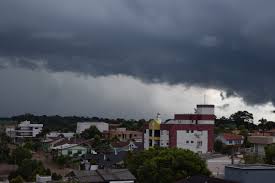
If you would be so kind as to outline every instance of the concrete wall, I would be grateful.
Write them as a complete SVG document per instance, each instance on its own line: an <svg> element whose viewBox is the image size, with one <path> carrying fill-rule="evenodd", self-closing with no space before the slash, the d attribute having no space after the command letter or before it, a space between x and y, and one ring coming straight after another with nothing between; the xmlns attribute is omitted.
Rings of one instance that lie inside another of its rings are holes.
<svg viewBox="0 0 275 183"><path fill-rule="evenodd" d="M83 132L84 130L88 129L92 126L98 127L96 128L101 132L105 131L109 131L109 124L104 122L78 122L77 124L77 128L76 133L79 134Z"/></svg>
<svg viewBox="0 0 275 183"><path fill-rule="evenodd" d="M161 130L160 133L160 146L163 147L169 147L169 131L167 130Z"/></svg>
<svg viewBox="0 0 275 183"><path fill-rule="evenodd" d="M144 144L144 149L149 149L149 129L146 129L144 135L144 140L143 138Z"/></svg>
<svg viewBox="0 0 275 183"><path fill-rule="evenodd" d="M178 130L177 133L177 147L179 148L188 149L194 152L196 152L207 153L208 149L208 131L186 130Z"/></svg>
<svg viewBox="0 0 275 183"><path fill-rule="evenodd" d="M214 124L214 120L196 120L198 121L194 120L171 120L166 123L167 124L199 124L197 125L202 124Z"/></svg>

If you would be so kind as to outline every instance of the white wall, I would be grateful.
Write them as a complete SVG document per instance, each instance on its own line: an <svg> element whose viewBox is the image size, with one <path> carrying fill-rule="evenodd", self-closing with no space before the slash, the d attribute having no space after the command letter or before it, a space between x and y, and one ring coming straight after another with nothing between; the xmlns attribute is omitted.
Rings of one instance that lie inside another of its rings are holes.
<svg viewBox="0 0 275 183"><path fill-rule="evenodd" d="M215 110L214 112L214 107L198 107L197 110L197 114L214 114Z"/></svg>
<svg viewBox="0 0 275 183"><path fill-rule="evenodd" d="M171 120L167 122L165 123L167 124L196 124L196 120ZM214 120L197 120L197 124L214 124Z"/></svg>
<svg viewBox="0 0 275 183"><path fill-rule="evenodd" d="M144 137L144 149L149 149L149 129L146 129L144 135L143 133Z"/></svg>
<svg viewBox="0 0 275 183"><path fill-rule="evenodd" d="M163 147L169 147L169 131L167 130L161 130L160 133L160 146Z"/></svg>
<svg viewBox="0 0 275 183"><path fill-rule="evenodd" d="M178 130L177 133L177 147L179 148L188 149L194 152L196 152L207 153L208 149L208 131L198 131L194 130L192 134L192 132L193 131L189 130L189 134L187 130ZM198 146L198 142L202 142L201 146Z"/></svg>
<svg viewBox="0 0 275 183"><path fill-rule="evenodd" d="M96 128L101 132L105 131L109 131L109 124L104 122L78 122L77 125L76 133L79 134L83 132L84 130L88 129L92 126L98 127Z"/></svg>

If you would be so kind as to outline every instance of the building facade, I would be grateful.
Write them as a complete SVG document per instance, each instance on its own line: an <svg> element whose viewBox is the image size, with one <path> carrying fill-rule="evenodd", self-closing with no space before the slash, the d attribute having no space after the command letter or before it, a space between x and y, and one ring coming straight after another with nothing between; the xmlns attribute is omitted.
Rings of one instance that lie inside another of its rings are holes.
<svg viewBox="0 0 275 183"><path fill-rule="evenodd" d="M6 131L7 136L14 138L16 137L19 138L31 138L35 137L42 132L43 126L43 124L33 124L29 122L31 121L23 121L16 126L18 127L12 128L7 128Z"/></svg>
<svg viewBox="0 0 275 183"><path fill-rule="evenodd" d="M95 126L100 132L109 131L109 124L104 122L78 122L77 125L76 133L79 134L83 132L85 130L90 128L91 126Z"/></svg>
<svg viewBox="0 0 275 183"><path fill-rule="evenodd" d="M113 138L117 138L121 141L126 141L133 140L137 142L142 142L142 137L143 133L139 131L134 131L128 130L125 128L117 128L112 130L106 131L103 133L106 139L107 138L111 139Z"/></svg>
<svg viewBox="0 0 275 183"><path fill-rule="evenodd" d="M244 141L244 137L240 135L228 133L225 133L218 135L219 136L215 139L218 140L219 140L224 144L228 146L240 146L242 145Z"/></svg>
<svg viewBox="0 0 275 183"><path fill-rule="evenodd" d="M145 149L153 147L175 147L184 149L188 149L194 152L201 153L213 152L214 136L214 122L215 118L214 111L214 105L197 105L197 107L194 114L175 114L174 119L161 123L161 120L158 118L152 121L145 127L143 140Z"/></svg>

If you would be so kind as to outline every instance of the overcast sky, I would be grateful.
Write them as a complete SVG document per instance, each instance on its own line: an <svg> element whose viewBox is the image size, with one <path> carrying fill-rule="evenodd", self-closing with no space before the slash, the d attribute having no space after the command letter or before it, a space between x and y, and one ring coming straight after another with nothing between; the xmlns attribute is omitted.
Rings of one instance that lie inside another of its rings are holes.
<svg viewBox="0 0 275 183"><path fill-rule="evenodd" d="M164 119L172 118L174 113L191 113L196 103L202 103L205 94L207 102L217 105L216 112L217 116L228 115L240 110L247 110L254 113L257 120L263 116L270 120L274 120L275 87L274 83L275 73L275 22L274 1L242 0L183 0L140 0L136 1L122 0L111 1L107 0L90 1L56 0L39 1L35 0L0 0L0 116L8 116L26 113L95 116L103 117L148 118L155 117L156 113L160 111Z"/></svg>

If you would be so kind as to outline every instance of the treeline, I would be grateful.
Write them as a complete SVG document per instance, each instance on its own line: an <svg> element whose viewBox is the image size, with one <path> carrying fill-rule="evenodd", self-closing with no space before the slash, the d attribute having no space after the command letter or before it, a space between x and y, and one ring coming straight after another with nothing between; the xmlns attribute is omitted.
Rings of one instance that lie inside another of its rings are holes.
<svg viewBox="0 0 275 183"><path fill-rule="evenodd" d="M101 122L105 122L111 124L119 124L119 127L125 127L130 130L142 130L144 125L149 121L143 120L145 119L137 120L133 120L135 119L128 120L120 118L114 119L105 118L93 117L89 117L69 116L65 116L65 117L57 115L53 116L49 116L45 115L39 116L31 114L23 114L25 115L20 115L11 117L10 120L19 122L27 120L33 122L40 123L44 124L45 128L52 131L60 131L64 132L75 131L77 122L83 122L87 121L92 122L100 121Z"/></svg>
<svg viewBox="0 0 275 183"><path fill-rule="evenodd" d="M254 119L253 114L248 112L249 111L239 111L231 115L227 118L225 117L217 118L215 121L216 130L226 130L241 129L245 129L249 131L258 130L270 130L275 128L275 122L271 121L269 121L263 118L258 121L254 121Z"/></svg>

